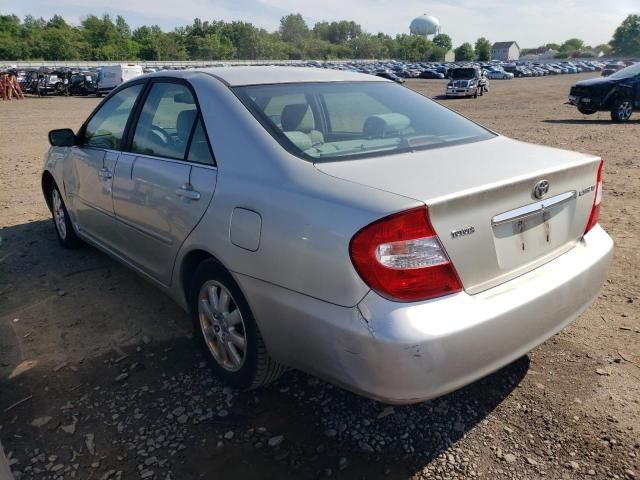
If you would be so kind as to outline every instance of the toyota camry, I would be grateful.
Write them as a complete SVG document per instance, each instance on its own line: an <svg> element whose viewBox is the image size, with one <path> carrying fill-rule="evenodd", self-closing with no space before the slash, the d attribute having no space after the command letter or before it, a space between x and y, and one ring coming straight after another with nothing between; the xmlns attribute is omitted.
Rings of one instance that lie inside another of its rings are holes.
<svg viewBox="0 0 640 480"><path fill-rule="evenodd" d="M211 69L157 72L124 83L107 96L77 131L62 129L49 132L51 146L42 173L42 187L61 246L71 249L88 243L116 258L167 294L187 311L216 376L236 388L249 389L270 383L291 366L367 396L391 403L410 403L436 397L483 377L520 357L572 322L597 297L612 260L613 242L598 223L602 191L602 160L596 156L523 143L501 136L400 85L376 76L334 70L276 67L227 67Z"/></svg>

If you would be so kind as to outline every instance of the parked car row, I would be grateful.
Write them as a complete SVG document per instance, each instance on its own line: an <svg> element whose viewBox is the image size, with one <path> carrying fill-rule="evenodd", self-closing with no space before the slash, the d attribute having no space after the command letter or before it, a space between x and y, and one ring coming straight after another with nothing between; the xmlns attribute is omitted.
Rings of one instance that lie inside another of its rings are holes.
<svg viewBox="0 0 640 480"><path fill-rule="evenodd" d="M350 71L374 75L402 83L408 78L427 79L450 79L452 69L464 66L479 67L488 80L508 80L514 78L601 71L603 76L608 76L627 66L629 62L611 62L607 63L596 60L585 60L563 61L551 63L531 62L503 62L496 60L488 62L410 62L394 60L382 61L321 61L313 60L293 65L297 66ZM168 65L156 67L145 67L135 64L117 64L84 69L64 68L56 69L44 68L25 70L12 69L17 72L18 81L25 93L41 95L103 95L126 81L143 74L164 71L193 69L193 66L182 66ZM229 65L222 63L211 63L208 67L224 67ZM265 61L263 65L282 65L282 63Z"/></svg>
<svg viewBox="0 0 640 480"><path fill-rule="evenodd" d="M385 77L401 83L401 79L413 78L428 79L440 79L449 78L450 70L460 66L460 62L453 63L431 62L408 62L391 60L393 61L345 62L347 63L310 61L303 65L321 68L331 68L372 74ZM561 74L574 74L584 72L602 71L608 64L596 60L564 61L552 63L530 62L503 62L495 60L488 62L463 62L479 67L485 71L489 79L511 79L517 77L530 77Z"/></svg>
<svg viewBox="0 0 640 480"><path fill-rule="evenodd" d="M118 64L89 69L60 68L56 69L45 68L22 70L15 69L17 75L17 79L24 93L42 96L47 95L81 95L86 96L92 94L99 96L109 92L119 85L144 73L149 73L156 69L149 69L145 72L141 66L133 64Z"/></svg>

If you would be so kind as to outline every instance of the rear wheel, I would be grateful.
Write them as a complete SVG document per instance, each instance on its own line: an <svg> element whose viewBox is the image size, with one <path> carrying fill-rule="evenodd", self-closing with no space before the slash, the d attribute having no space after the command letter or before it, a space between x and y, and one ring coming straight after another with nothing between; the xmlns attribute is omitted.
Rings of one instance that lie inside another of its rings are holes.
<svg viewBox="0 0 640 480"><path fill-rule="evenodd" d="M61 195L56 185L52 185L50 192L50 203L54 225L59 242L64 248L71 249L76 249L83 245L82 240L77 236L72 224L67 210Z"/></svg>
<svg viewBox="0 0 640 480"><path fill-rule="evenodd" d="M633 106L631 100L627 99L619 99L614 102L611 112L611 118L613 122L620 123L625 122L629 120L633 111Z"/></svg>
<svg viewBox="0 0 640 480"><path fill-rule="evenodd" d="M195 332L206 351L213 371L224 382L236 388L245 390L257 388L276 380L287 368L277 363L269 356L260 332L247 302L240 289L229 273L213 260L206 260L197 268L192 282L190 296L190 311Z"/></svg>

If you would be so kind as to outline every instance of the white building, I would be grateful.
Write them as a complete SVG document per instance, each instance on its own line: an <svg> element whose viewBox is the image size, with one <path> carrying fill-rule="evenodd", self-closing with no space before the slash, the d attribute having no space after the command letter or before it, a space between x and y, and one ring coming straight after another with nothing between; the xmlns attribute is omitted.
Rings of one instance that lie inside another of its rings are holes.
<svg viewBox="0 0 640 480"><path fill-rule="evenodd" d="M498 42L494 43L491 54L491 58L503 61L512 61L519 60L521 50L516 41L509 41L507 42Z"/></svg>

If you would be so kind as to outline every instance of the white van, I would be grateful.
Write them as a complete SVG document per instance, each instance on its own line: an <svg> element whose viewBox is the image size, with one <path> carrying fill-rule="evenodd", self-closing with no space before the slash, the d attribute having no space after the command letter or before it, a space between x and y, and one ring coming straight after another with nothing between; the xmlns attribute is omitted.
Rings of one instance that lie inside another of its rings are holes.
<svg viewBox="0 0 640 480"><path fill-rule="evenodd" d="M143 74L143 69L140 65L134 64L119 64L117 65L111 65L100 67L98 70L96 94L99 96L110 91L121 84L127 81Z"/></svg>

